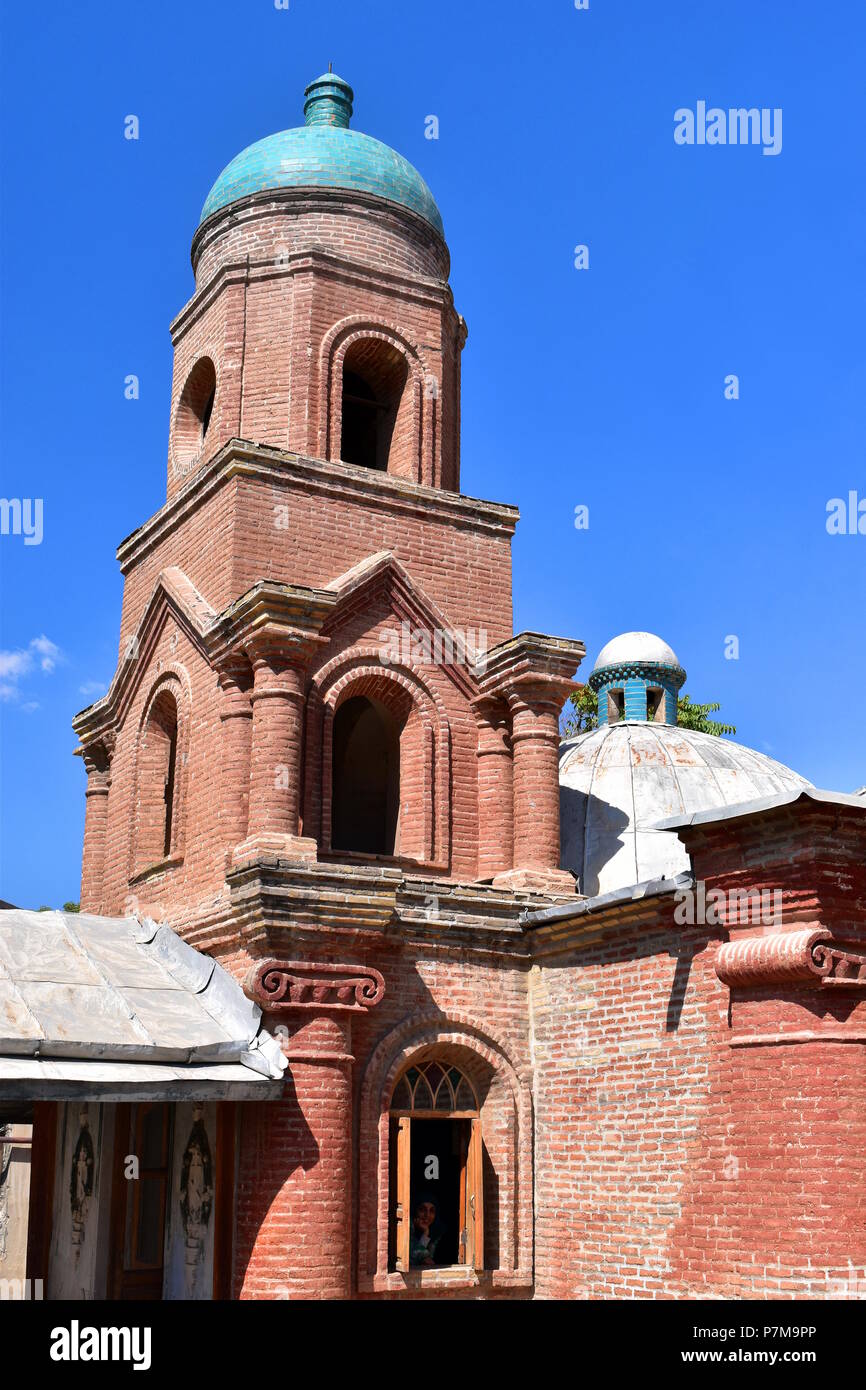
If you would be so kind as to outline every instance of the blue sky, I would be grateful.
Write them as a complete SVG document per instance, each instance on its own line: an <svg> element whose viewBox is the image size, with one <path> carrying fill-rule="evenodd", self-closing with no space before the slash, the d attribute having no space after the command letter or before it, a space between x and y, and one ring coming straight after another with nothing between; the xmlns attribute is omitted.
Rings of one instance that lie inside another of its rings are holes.
<svg viewBox="0 0 866 1390"><path fill-rule="evenodd" d="M85 781L69 719L105 689L114 669L121 594L114 547L164 502L171 359L168 323L193 292L188 248L204 198L221 168L253 139L302 122L303 86L332 62L356 90L354 125L393 145L419 167L439 202L452 254L452 289L471 330L463 358L463 491L518 504L523 515L514 543L515 626L583 638L590 662L608 637L632 627L658 631L679 653L693 698L718 699L739 740L789 763L819 785L847 790L866 782L865 535L827 535L827 501L853 491L866 500L863 115L866 9L836 2L646 4L646 0L480 4L291 0L286 12L267 0L26 6L2 4L0 244L0 435L3 497L43 498L43 543L1 535L2 897L27 906L78 898ZM674 144L674 111L697 105L783 108L783 150ZM126 374L140 376L140 400L123 399ZM140 141L122 138L127 114L140 117ZM741 398L725 400L724 377L738 374ZM575 245L589 246L589 270L574 269ZM575 530L574 507L589 506L589 529ZM425 117L439 116L439 140L425 140ZM739 660L724 659L727 636L739 637Z"/></svg>

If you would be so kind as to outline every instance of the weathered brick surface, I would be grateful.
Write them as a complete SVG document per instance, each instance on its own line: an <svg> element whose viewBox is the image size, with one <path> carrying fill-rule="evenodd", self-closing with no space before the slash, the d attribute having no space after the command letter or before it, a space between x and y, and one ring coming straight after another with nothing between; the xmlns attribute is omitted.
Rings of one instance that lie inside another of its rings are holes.
<svg viewBox="0 0 866 1390"><path fill-rule="evenodd" d="M465 331L450 298L447 250L430 227L371 198L297 193L250 198L210 221L195 241L196 295L176 319L167 504L119 548L125 581L118 674L108 698L76 719L88 776L82 908L166 919L240 978L264 961L298 962L321 978L279 1016L291 1074L281 1101L240 1105L233 1291L240 1298L524 1298L861 1296L866 1288L864 991L725 985L715 969L720 942L752 926L678 926L670 893L576 909L571 880L559 871L557 711L581 648L528 634L512 640L510 544L515 510L459 496L459 359ZM389 1099L403 1068L432 1056L461 1066L477 1088L484 1142L485 1268L403 1278L389 1264ZM782 931L814 924L851 949L866 947L866 874L861 810L802 804L683 833L697 876L711 886L782 891ZM400 812L396 853L383 859L332 848L334 723L342 703L360 694L380 702L399 728ZM386 474L339 463L342 363L386 371L385 351L405 353L407 377ZM382 658L404 621L412 630L460 629L498 653L486 675L412 653ZM381 973L385 998L353 1008L333 993L347 971ZM210 379L206 356L217 374L213 414L199 450L194 417ZM165 853L165 786L177 716L172 834ZM534 917L556 893L562 910L553 922Z"/></svg>

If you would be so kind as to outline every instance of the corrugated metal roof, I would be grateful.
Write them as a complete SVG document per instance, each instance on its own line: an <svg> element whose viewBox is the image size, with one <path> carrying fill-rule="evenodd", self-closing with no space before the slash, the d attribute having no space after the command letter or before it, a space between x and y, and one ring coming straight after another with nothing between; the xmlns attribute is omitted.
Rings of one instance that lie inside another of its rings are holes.
<svg viewBox="0 0 866 1390"><path fill-rule="evenodd" d="M215 961L190 947L167 926L139 919L14 909L0 911L0 1098L11 1084L18 1096L27 1077L60 1082L65 1072L59 1061L89 1064L96 1084L95 1063L113 1064L112 1080L121 1081L117 1066L125 1063L130 1082L155 1066L176 1086L203 1066L212 1072L223 1066L223 1080L259 1084L280 1080L287 1064L276 1039L261 1028L261 1010L245 996L239 984ZM79 1064L67 1078L81 1081L83 1070Z"/></svg>

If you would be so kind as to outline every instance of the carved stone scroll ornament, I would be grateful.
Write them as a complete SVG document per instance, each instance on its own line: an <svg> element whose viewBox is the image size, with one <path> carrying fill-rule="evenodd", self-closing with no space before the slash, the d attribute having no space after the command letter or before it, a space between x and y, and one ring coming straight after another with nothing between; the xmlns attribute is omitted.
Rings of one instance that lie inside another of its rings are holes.
<svg viewBox="0 0 866 1390"><path fill-rule="evenodd" d="M245 993L267 1013L278 1013L296 1009L309 1009L359 1012L372 1008L380 1002L385 992L385 983L381 974L370 966L324 965L314 962L267 960L254 967L249 973L244 984Z"/></svg>
<svg viewBox="0 0 866 1390"><path fill-rule="evenodd" d="M715 967L718 978L729 986L768 986L776 984L808 984L836 988L866 988L866 952L831 941L829 932L821 927L754 937L746 937L721 945Z"/></svg>

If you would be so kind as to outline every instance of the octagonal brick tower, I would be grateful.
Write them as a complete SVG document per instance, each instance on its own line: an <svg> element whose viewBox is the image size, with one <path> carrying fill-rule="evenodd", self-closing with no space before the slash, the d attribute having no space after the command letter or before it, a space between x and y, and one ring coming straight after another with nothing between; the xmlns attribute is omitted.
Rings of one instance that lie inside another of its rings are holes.
<svg viewBox="0 0 866 1390"><path fill-rule="evenodd" d="M514 507L463 496L459 489L459 361L466 334L448 285L449 258L439 211L425 181L401 155L351 127L353 90L329 72L306 87L305 125L263 138L233 158L210 189L191 248L196 290L171 327L175 350L166 503L117 550L125 580L118 666L108 694L74 720L89 776L82 901L107 912L146 910L210 944L212 927L227 912L237 867L276 854L286 863L395 864L422 876L555 892L573 892L573 878L559 869L558 714L584 646L512 630L511 541L518 515ZM390 783L377 789L376 833L371 835L346 704L354 701L389 750Z"/></svg>
<svg viewBox="0 0 866 1390"><path fill-rule="evenodd" d="M306 87L305 124L259 140L231 160L210 190L191 246L197 293L173 323L174 363L168 469L169 498L232 436L319 458L353 461L346 428L346 396L358 396L357 382L363 381L391 432L388 450L381 449L376 466L395 476L455 491L459 489L459 360L466 333L448 286L449 259L441 217L428 186L407 160L381 142L350 127L353 91L343 79L329 72Z"/></svg>

